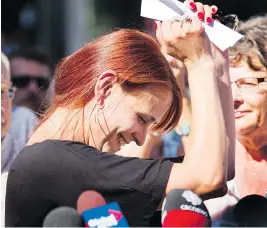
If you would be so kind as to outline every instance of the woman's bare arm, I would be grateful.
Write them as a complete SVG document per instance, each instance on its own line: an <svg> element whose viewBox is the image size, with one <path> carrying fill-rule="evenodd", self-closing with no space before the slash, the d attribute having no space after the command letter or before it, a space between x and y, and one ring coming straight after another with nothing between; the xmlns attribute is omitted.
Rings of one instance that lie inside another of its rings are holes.
<svg viewBox="0 0 267 228"><path fill-rule="evenodd" d="M190 189L201 195L211 192L225 185L227 178L227 164L228 142L226 130L226 124L221 101L217 80L215 62L212 53L211 44L206 35L200 22L197 18L193 18L191 23L186 22L186 26L182 25L181 22L164 21L160 26L158 24L157 37L167 54L184 61L188 71L188 77L191 96L192 118L192 123L190 139L192 143L188 152L182 164L174 164L170 176L165 193L174 188L181 188Z"/></svg>

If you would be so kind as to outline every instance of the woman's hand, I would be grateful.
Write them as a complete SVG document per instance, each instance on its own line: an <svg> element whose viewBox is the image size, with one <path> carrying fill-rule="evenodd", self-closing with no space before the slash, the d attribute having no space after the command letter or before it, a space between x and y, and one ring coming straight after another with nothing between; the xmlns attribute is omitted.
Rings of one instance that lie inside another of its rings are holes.
<svg viewBox="0 0 267 228"><path fill-rule="evenodd" d="M206 58L212 59L212 53L211 44L206 34L202 25L201 21L204 21L209 24L212 23L212 14L215 14L217 11L217 6L212 6L204 5L200 2L195 3L191 0L186 0L185 4L197 15L190 20L183 21L169 20L165 21L161 24L157 21L157 38L161 44L162 48L165 53L183 61L186 65L189 62L197 62L201 59Z"/></svg>
<svg viewBox="0 0 267 228"><path fill-rule="evenodd" d="M191 21L184 21L167 20L162 22L161 24L157 23L157 38L160 43L162 48L165 53L174 57L182 61L186 64L188 62L197 62L201 59L207 57L212 58L211 47L210 42L205 32L200 20L196 17L192 17Z"/></svg>
<svg viewBox="0 0 267 228"><path fill-rule="evenodd" d="M216 14L218 9L217 6L213 5L212 6L206 5L201 4L203 3L197 2L196 3L192 0L185 0L184 2L195 14L199 19L200 20L208 24L211 24L213 20L212 17L213 14Z"/></svg>
<svg viewBox="0 0 267 228"><path fill-rule="evenodd" d="M196 3L192 0L185 0L185 2L184 2L195 14L200 20L208 24L211 24L213 20L212 17L212 15L216 14L218 10L218 7L214 5L210 6L206 5L201 4L203 3L196 2ZM228 50L227 50L223 52L219 49L213 44L211 42L211 46L213 58L216 66L217 67L225 66L228 67Z"/></svg>

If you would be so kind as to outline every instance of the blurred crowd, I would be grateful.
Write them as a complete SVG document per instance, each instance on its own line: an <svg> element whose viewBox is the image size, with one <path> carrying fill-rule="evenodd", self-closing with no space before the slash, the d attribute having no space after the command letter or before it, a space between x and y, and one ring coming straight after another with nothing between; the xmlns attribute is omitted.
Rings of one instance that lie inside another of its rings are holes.
<svg viewBox="0 0 267 228"><path fill-rule="evenodd" d="M235 134L235 161L229 163L235 171L234 178L228 178L227 186L224 186L224 192L218 198L209 197L205 202L215 226L221 224L235 224L231 210L242 197L254 194L267 196L267 15L253 16L247 20L238 22L237 31L245 37L236 43L229 51L229 72L232 91L235 126L232 130ZM60 98L54 96L54 67L50 58L46 53L35 47L22 47L9 52L7 56L2 52L1 59L1 157L2 189L5 193L8 174L13 162L28 142L34 131L45 121L43 117L53 109L52 105ZM198 115L192 106L190 86L187 66L180 60L172 56L162 47L161 51L170 67L180 88L182 110L178 124L169 132L155 131L147 133L144 143L132 142L123 146L116 154L125 157L138 157L142 159L154 159L182 157L190 156L191 149L195 139L190 132L195 128L193 116ZM150 21L147 25L150 29L149 33L155 36L158 25ZM213 110L209 109L206 118L210 119L213 114ZM5 196L2 196L2 211L5 207ZM208 133L202 137L212 138ZM61 68L61 73L69 68Z"/></svg>

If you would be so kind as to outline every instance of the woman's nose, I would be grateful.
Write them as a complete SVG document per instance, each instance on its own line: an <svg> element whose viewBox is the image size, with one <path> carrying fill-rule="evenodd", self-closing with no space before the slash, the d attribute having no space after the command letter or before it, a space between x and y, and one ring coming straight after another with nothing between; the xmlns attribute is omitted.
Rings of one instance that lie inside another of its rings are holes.
<svg viewBox="0 0 267 228"><path fill-rule="evenodd" d="M243 98L242 94L239 89L235 83L232 83L232 91L233 99L234 103L238 102L241 103L243 102Z"/></svg>
<svg viewBox="0 0 267 228"><path fill-rule="evenodd" d="M242 94L240 92L239 88L235 85L236 86L232 86L233 101L234 105L234 109L238 109L240 105L242 105L244 102Z"/></svg>
<svg viewBox="0 0 267 228"><path fill-rule="evenodd" d="M136 142L138 146L142 146L144 143L146 139L146 137L148 133L148 126L143 126L145 127L140 127L139 131L134 132L133 134L134 138L138 141Z"/></svg>

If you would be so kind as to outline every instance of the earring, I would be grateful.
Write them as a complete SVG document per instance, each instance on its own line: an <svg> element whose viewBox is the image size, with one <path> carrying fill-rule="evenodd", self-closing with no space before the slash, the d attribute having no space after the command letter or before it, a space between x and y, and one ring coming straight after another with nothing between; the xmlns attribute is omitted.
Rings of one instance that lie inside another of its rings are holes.
<svg viewBox="0 0 267 228"><path fill-rule="evenodd" d="M98 104L98 109L101 109L101 111L104 107L104 105L102 104Z"/></svg>
<svg viewBox="0 0 267 228"><path fill-rule="evenodd" d="M103 109L104 107L104 98L103 100L104 96L105 95L101 95L98 100L97 103L98 110L99 109Z"/></svg>

